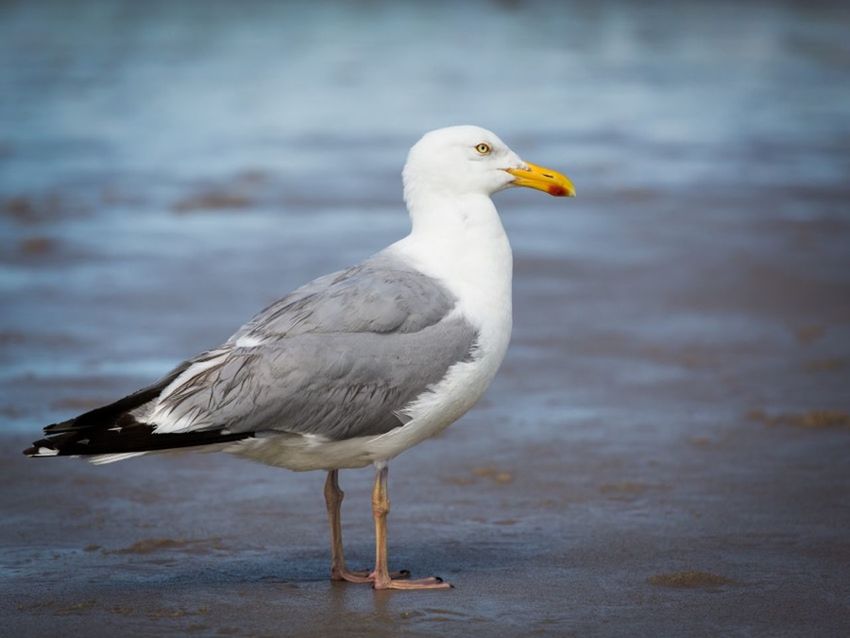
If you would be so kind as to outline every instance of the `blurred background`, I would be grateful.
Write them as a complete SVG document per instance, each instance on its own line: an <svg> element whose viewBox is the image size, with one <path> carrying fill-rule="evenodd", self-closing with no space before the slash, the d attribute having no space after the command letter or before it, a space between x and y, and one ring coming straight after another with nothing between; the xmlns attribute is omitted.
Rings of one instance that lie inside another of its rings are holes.
<svg viewBox="0 0 850 638"><path fill-rule="evenodd" d="M850 339L850 16L846 3L463 2L3 2L0 15L0 406L2 430L24 444L44 425L116 398L161 375L182 359L220 342L261 307L315 276L353 264L408 232L399 174L409 147L428 129L466 122L490 128L525 159L563 171L575 181L579 197L565 202L522 189L495 196L515 251L515 332L507 361L484 403L444 436L405 455L414 466L444 468L443 482L400 488L423 492L404 542L415 545L424 520L457 515L436 537L458 541L448 567L473 573L486 559L464 555L463 540L489 538L502 559L534 536L555 580L568 580L583 609L530 608L481 586L505 611L462 603L489 622L546 622L561 630L593 627L606 604L629 610L631 627L653 631L678 604L711 627L718 603L740 627L819 622L832 629L848 611L850 554L841 535L847 524ZM273 509L287 491L313 495L308 520L322 530L319 479L278 475L225 461L216 471L276 477L250 494ZM439 486L485 494L495 512L466 501L449 508ZM14 457L6 481L34 481L32 466ZM713 603L675 598L683 590L715 588ZM159 534L182 534L178 517L156 523ZM36 471L91 473L87 466L65 464ZM368 557L367 516L355 528ZM125 466L178 469L167 460ZM323 549L306 568L323 574ZM578 574L575 555L596 556ZM7 506L34 515L10 494ZM675 597L661 596L668 575ZM129 470L106 468L110 481Z"/></svg>
<svg viewBox="0 0 850 638"><path fill-rule="evenodd" d="M2 395L5 427L32 427L68 412L61 402L102 399L165 371L176 361L219 342L264 304L316 275L354 263L408 232L399 175L407 150L427 129L470 122L492 129L525 158L565 171L577 183L580 199L561 203L526 192L507 192L496 197L517 254L520 278L542 260L563 266L554 276L519 279L518 289L544 285L562 303L546 318L560 333L580 329L587 310L576 307L584 273L616 270L620 275L595 292L594 329L619 333L664 333L666 340L711 339L721 330L730 338L788 339L787 330L821 323L822 308L809 297L793 300L796 320L753 321L727 309L647 307L621 281L638 277L650 287L673 287L684 296L719 295L729 302L782 305L786 277L828 279L846 271L850 71L846 8L801 4L686 3L674 10L661 3L302 3L41 2L5 4L0 35L2 251ZM643 375L665 374L667 365L638 363ZM761 252L782 256L768 273L758 259ZM109 383L86 388L71 387L94 375ZM518 335L533 329L518 306Z"/></svg>

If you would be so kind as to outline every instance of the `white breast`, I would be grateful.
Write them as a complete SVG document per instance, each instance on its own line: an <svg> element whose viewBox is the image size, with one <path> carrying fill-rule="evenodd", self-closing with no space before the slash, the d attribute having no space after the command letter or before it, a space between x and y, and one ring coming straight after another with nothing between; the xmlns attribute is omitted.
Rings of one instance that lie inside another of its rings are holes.
<svg viewBox="0 0 850 638"><path fill-rule="evenodd" d="M438 279L459 299L455 311L463 315L479 331L473 358L454 365L442 381L408 405L403 411L412 420L403 426L369 441L371 452L385 459L391 458L413 445L440 432L459 418L479 400L491 382L503 360L510 339L512 324L512 255L510 245L494 205L488 197L479 196L460 201L463 210L451 209L435 223L417 224L414 216L414 231L408 237L387 249L427 275Z"/></svg>

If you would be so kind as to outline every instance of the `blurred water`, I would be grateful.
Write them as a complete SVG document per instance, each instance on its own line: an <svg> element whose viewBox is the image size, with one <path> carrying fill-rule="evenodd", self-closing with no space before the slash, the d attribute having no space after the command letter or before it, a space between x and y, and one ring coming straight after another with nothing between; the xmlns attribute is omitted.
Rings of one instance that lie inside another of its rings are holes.
<svg viewBox="0 0 850 638"><path fill-rule="evenodd" d="M600 268L636 268L673 258L683 237L701 241L693 226L699 219L846 219L850 156L850 50L847 7L790 3L717 4L492 2L430 3L102 2L6 2L0 9L0 297L0 375L6 424L27 428L72 408L42 402L60 384L71 394L85 376L89 394L106 399L135 383L157 375L181 358L222 339L258 307L311 277L359 260L407 232L399 174L407 149L425 130L470 122L491 128L527 159L563 170L577 183L580 198L568 208L526 193L508 192L498 198L518 259L566 259L566 268L589 262ZM560 277L528 276L525 290L571 291ZM711 320L669 322L670 334L704 333ZM647 226L667 235L650 241L640 235ZM733 316L720 327L750 325Z"/></svg>
<svg viewBox="0 0 850 638"><path fill-rule="evenodd" d="M546 157L563 159L576 168L615 169L620 184L701 184L718 179L772 184L780 167L802 183L828 183L846 176L850 53L846 39L847 9L786 5L685 4L677 8L641 3L420 3L240 3L24 2L4 6L1 32L4 193L19 194L113 178L136 178L149 190L161 189L179 180L214 178L257 166L297 181L330 173L355 189L363 175L395 174L406 147L424 131L450 123L473 121L498 131L517 146L542 145ZM356 192L372 193L374 184L366 184ZM380 192L397 193L393 183ZM340 190L336 181L324 189Z"/></svg>

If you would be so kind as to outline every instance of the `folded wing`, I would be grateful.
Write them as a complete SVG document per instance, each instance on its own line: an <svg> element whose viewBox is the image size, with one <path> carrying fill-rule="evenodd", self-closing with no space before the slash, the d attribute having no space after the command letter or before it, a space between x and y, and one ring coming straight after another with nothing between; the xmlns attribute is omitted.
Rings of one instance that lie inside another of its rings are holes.
<svg viewBox="0 0 850 638"><path fill-rule="evenodd" d="M472 356L476 332L455 307L455 299L439 282L387 256L378 256L356 267L315 280L263 310L222 345L181 364L159 382L117 402L44 429L47 436L25 452L32 455L126 453L234 441L263 431L310 435L332 440L381 434L404 424L398 412L443 377L451 366Z"/></svg>

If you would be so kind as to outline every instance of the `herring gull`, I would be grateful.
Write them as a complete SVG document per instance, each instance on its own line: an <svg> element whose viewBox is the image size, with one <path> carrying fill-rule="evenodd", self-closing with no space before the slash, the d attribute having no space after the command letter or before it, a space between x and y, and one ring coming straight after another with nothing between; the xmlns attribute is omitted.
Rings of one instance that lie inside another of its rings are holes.
<svg viewBox="0 0 850 638"><path fill-rule="evenodd" d="M408 448L442 431L466 413L484 393L502 362L510 338L512 322L512 252L491 195L507 187L525 186L557 196L574 196L573 184L563 174L524 161L491 132L475 126L456 126L428 132L411 148L403 171L404 197L413 226L409 235L353 267L314 280L262 310L221 345L189 359L155 383L113 403L44 429L45 437L23 453L34 457L83 456L95 463L108 463L154 452L178 449L220 450L260 462L297 471L327 470L324 494L331 524L331 579L371 583L375 589L443 589L451 586L437 577L409 580L406 572L391 574L387 562L388 462ZM347 569L342 546L338 470L373 465L377 468L372 497L377 557L372 571L358 572Z"/></svg>

